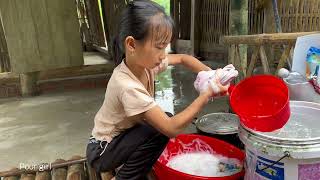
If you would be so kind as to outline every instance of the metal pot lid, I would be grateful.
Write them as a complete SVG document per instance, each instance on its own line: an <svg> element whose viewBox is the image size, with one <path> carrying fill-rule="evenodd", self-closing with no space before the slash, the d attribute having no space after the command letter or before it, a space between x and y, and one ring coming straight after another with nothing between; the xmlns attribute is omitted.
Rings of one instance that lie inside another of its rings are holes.
<svg viewBox="0 0 320 180"><path fill-rule="evenodd" d="M200 131L208 133L221 135L232 134L238 133L239 125L239 119L237 115L229 113L212 113L203 116L197 120L195 124Z"/></svg>
<svg viewBox="0 0 320 180"><path fill-rule="evenodd" d="M290 118L284 127L278 130L271 132L258 132L244 127L245 129L254 135L262 137L270 140L277 141L304 142L309 141L320 140L320 104L316 103L309 102L303 101L290 101L290 109L291 113Z"/></svg>

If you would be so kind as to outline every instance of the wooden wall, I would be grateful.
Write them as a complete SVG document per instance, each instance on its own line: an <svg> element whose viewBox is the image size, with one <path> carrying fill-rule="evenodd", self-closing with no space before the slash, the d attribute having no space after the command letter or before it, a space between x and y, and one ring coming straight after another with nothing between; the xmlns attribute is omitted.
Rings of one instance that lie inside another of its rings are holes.
<svg viewBox="0 0 320 180"><path fill-rule="evenodd" d="M320 31L320 0L293 0L287 1L283 0L279 0L278 5L279 15L281 20L282 32L303 32ZM274 20L272 8L268 3L261 3L261 0L249 0L249 34L270 33L275 32L274 25L267 22L273 22Z"/></svg>
<svg viewBox="0 0 320 180"><path fill-rule="evenodd" d="M89 29L92 40L92 43L98 46L105 47L106 45L102 23L100 15L99 5L98 4L98 0L85 0L87 11L88 18L89 24Z"/></svg>
<svg viewBox="0 0 320 180"><path fill-rule="evenodd" d="M113 41L114 38L117 33L117 25L119 24L119 20L121 13L125 7L126 5L126 1L124 0L101 0L102 11L103 13L104 28L106 40L107 41L108 51L111 56L113 56L111 49L112 49Z"/></svg>
<svg viewBox="0 0 320 180"><path fill-rule="evenodd" d="M10 72L11 70L11 68L9 58L7 46L6 41L4 34L4 31L2 23L1 12L0 15L0 73L5 72Z"/></svg>
<svg viewBox="0 0 320 180"><path fill-rule="evenodd" d="M207 58L215 57L216 58L223 59L223 54L226 54L227 50L226 46L219 43L220 36L228 35L230 32L230 0L201 0L200 10L199 24L200 30L200 56ZM220 57L215 56L220 53Z"/></svg>
<svg viewBox="0 0 320 180"><path fill-rule="evenodd" d="M295 0L287 1L281 0L283 1L279 1L279 14L281 18L282 31L285 32L304 32L319 31L320 29L320 1L318 0Z"/></svg>
<svg viewBox="0 0 320 180"><path fill-rule="evenodd" d="M31 72L73 66L78 66L83 64L83 56L81 48L81 43L79 29L79 24L77 18L75 2L74 0L40 0L33 1L29 0L0 0L0 10L3 22L5 34L12 70L12 72L19 73Z"/></svg>

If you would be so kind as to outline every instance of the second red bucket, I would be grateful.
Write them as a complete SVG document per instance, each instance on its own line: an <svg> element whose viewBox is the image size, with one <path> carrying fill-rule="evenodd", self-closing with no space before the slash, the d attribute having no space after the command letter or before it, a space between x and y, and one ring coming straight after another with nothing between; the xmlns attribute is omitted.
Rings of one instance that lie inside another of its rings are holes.
<svg viewBox="0 0 320 180"><path fill-rule="evenodd" d="M289 92L287 87L283 80L275 76L269 75L257 75L245 79L238 84L232 88L230 95L230 104L233 110L240 118L241 123L246 127L256 131L267 132L273 131L281 128L285 125L288 120L290 116L289 97Z"/></svg>

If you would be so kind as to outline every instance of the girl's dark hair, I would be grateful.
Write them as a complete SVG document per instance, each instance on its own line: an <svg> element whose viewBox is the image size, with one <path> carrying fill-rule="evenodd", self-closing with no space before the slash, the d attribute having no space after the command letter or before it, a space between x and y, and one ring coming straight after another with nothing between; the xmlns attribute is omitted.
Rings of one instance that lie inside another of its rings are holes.
<svg viewBox="0 0 320 180"><path fill-rule="evenodd" d="M116 65L120 64L122 60L125 56L125 52L124 41L127 36L132 36L134 39L144 41L150 35L152 39L162 43L168 40L170 36L172 41L174 34L174 23L171 17L166 14L163 7L162 7L156 3L149 0L135 0L127 2L127 6L123 12L118 27L118 34L114 37L112 49L113 51L113 57Z"/></svg>

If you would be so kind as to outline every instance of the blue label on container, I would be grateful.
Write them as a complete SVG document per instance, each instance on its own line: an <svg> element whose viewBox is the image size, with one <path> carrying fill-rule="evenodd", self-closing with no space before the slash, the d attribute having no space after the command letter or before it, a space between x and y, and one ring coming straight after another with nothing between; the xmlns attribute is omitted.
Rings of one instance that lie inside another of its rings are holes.
<svg viewBox="0 0 320 180"><path fill-rule="evenodd" d="M284 180L284 163L278 162L277 163L275 161L264 158L260 156L259 155L257 160L256 167L256 173L262 176L271 180ZM268 168L265 168L268 166L272 164L274 163L276 163L275 164Z"/></svg>

